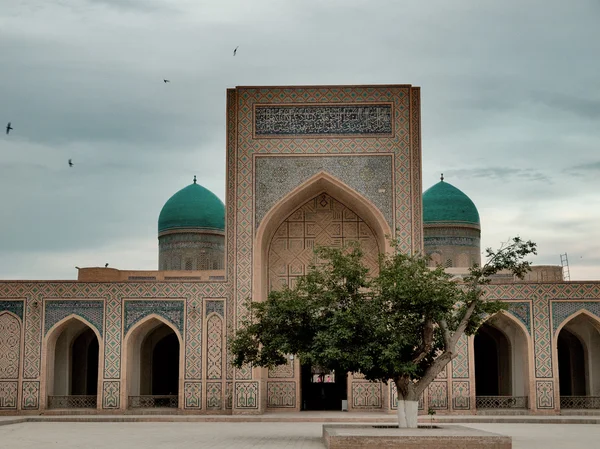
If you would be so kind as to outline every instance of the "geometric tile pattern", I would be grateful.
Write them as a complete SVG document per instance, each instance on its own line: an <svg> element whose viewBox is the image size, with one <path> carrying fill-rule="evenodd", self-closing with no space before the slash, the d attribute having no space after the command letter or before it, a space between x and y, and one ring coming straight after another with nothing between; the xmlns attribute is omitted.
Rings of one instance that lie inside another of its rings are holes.
<svg viewBox="0 0 600 449"><path fill-rule="evenodd" d="M212 314L207 321L207 360L207 379L222 379L223 340L223 320L216 314Z"/></svg>
<svg viewBox="0 0 600 449"><path fill-rule="evenodd" d="M0 300L0 313L7 311L12 313L18 316L23 321L23 300L14 300L6 301Z"/></svg>
<svg viewBox="0 0 600 449"><path fill-rule="evenodd" d="M120 404L120 381L103 381L102 409L118 409Z"/></svg>
<svg viewBox="0 0 600 449"><path fill-rule="evenodd" d="M235 408L248 409L258 409L258 382L254 381L244 382L237 381L239 382L235 382Z"/></svg>
<svg viewBox="0 0 600 449"><path fill-rule="evenodd" d="M466 335L463 335L458 341L456 345L456 351L457 355L452 361L452 377L456 379L457 378L469 378L469 368L468 345L468 340Z"/></svg>
<svg viewBox="0 0 600 449"><path fill-rule="evenodd" d="M206 401L206 409L222 409L222 382L207 382Z"/></svg>
<svg viewBox="0 0 600 449"><path fill-rule="evenodd" d="M202 301L195 298L187 298L187 309L185 332L185 379L190 380L202 380L202 344L203 340L202 331L202 324L203 322L201 313L202 309L201 307Z"/></svg>
<svg viewBox="0 0 600 449"><path fill-rule="evenodd" d="M284 196L319 172L327 172L369 200L381 211L389 225L393 230L393 180L392 155L364 155L362 156L293 156L289 157L273 156L256 156L255 161L255 224L257 228L266 213Z"/></svg>
<svg viewBox="0 0 600 449"><path fill-rule="evenodd" d="M448 389L447 382L434 382L429 385L428 389L428 393L429 407L433 409L442 409L444 410L448 409Z"/></svg>
<svg viewBox="0 0 600 449"><path fill-rule="evenodd" d="M0 312L0 380L19 379L19 373L20 351L21 345L21 325L18 318L11 314ZM17 388L15 385L15 408L16 406L16 394ZM6 389L3 393L8 394Z"/></svg>
<svg viewBox="0 0 600 449"><path fill-rule="evenodd" d="M277 229L270 243L268 257L268 264L269 286L270 290L281 288L285 286L293 287L297 278L307 274L309 267L315 260L314 249L318 246L331 246L340 247L352 241L359 242L364 253L363 261L372 272L377 270L378 265L379 249L377 241L372 231L366 223L352 211L341 203L326 194L321 194L303 205L290 215Z"/></svg>
<svg viewBox="0 0 600 449"><path fill-rule="evenodd" d="M176 326L179 331L183 332L184 312L184 305L183 301L173 300L152 300L148 301L136 300L125 300L124 329L125 335L136 322L145 317L152 314L158 315L166 319Z"/></svg>
<svg viewBox="0 0 600 449"><path fill-rule="evenodd" d="M536 383L536 387L537 409L554 409L554 396L553 381L541 381L537 380Z"/></svg>
<svg viewBox="0 0 600 449"><path fill-rule="evenodd" d="M528 301L524 301L520 302L509 302L507 312L511 314L521 321L525 326L529 334L531 334L531 303Z"/></svg>
<svg viewBox="0 0 600 449"><path fill-rule="evenodd" d="M294 408L296 405L296 393L295 382L275 381L269 381L267 384L267 399L268 403L267 406L271 408Z"/></svg>
<svg viewBox="0 0 600 449"><path fill-rule="evenodd" d="M103 335L103 322L104 302L101 300L49 300L45 302L45 334L55 324L64 318L72 314L77 315L85 319L97 329L101 336Z"/></svg>
<svg viewBox="0 0 600 449"><path fill-rule="evenodd" d="M382 407L382 382L377 382L353 381L352 384L352 400L353 408L368 409L378 409Z"/></svg>
<svg viewBox="0 0 600 449"><path fill-rule="evenodd" d="M39 409L39 408L40 381L22 381L22 408L25 410L35 410Z"/></svg>
<svg viewBox="0 0 600 449"><path fill-rule="evenodd" d="M551 343L549 307L548 301L538 301L533 301L534 331L535 370L535 376L538 378L553 378Z"/></svg>
<svg viewBox="0 0 600 449"><path fill-rule="evenodd" d="M202 409L202 382L185 382L184 387L184 407L187 409Z"/></svg>
<svg viewBox="0 0 600 449"><path fill-rule="evenodd" d="M470 409L470 398L469 381L453 381L452 386L452 391L453 409L460 410L466 410Z"/></svg>
<svg viewBox="0 0 600 449"><path fill-rule="evenodd" d="M0 381L0 410L4 410L17 409L18 381Z"/></svg>
<svg viewBox="0 0 600 449"><path fill-rule="evenodd" d="M42 311L42 302L36 298L29 297L26 302L25 331L23 374L23 379L36 379L40 376L41 353L41 333Z"/></svg>
<svg viewBox="0 0 600 449"><path fill-rule="evenodd" d="M120 379L121 346L122 326L122 304L121 295L115 294L118 290L117 287L111 287L111 294L105 300L106 306L106 310L104 346L104 379Z"/></svg>
<svg viewBox="0 0 600 449"><path fill-rule="evenodd" d="M566 318L580 310L586 310L600 319L600 301L564 301L551 301L552 313L553 332L555 333L558 328Z"/></svg>

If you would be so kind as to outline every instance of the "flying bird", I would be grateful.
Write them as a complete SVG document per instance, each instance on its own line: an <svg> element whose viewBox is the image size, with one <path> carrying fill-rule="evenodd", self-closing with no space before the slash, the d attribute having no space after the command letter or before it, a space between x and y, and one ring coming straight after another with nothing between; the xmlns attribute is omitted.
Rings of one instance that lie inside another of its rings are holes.
<svg viewBox="0 0 600 449"><path fill-rule="evenodd" d="M8 136L9 132L14 128L11 125L11 121L10 123L9 121L6 127L6 133Z"/></svg>
<svg viewBox="0 0 600 449"><path fill-rule="evenodd" d="M233 56L235 56L238 48L240 47L238 46L234 49L233 54Z"/></svg>
<svg viewBox="0 0 600 449"><path fill-rule="evenodd" d="M106 269L109 265L107 262L105 265L105 267Z"/></svg>
<svg viewBox="0 0 600 449"><path fill-rule="evenodd" d="M164 83L168 83L171 81L168 79L163 79Z"/></svg>
<svg viewBox="0 0 600 449"><path fill-rule="evenodd" d="M72 159L69 159L68 161L69 167L73 167L75 165L72 163Z"/></svg>

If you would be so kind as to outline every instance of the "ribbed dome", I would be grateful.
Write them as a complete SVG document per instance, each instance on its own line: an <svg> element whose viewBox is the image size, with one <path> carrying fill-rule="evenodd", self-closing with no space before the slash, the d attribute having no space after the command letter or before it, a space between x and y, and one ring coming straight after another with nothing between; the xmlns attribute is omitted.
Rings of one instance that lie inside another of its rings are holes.
<svg viewBox="0 0 600 449"><path fill-rule="evenodd" d="M169 230L187 228L213 230L223 231L225 228L225 207L222 201L212 192L196 183L196 179L194 176L194 183L182 189L173 195L165 204L160 213L158 221L158 231L159 233Z"/></svg>
<svg viewBox="0 0 600 449"><path fill-rule="evenodd" d="M423 224L444 223L467 224L480 226L479 214L475 205L469 197L460 190L448 183L442 180L424 192L423 197Z"/></svg>

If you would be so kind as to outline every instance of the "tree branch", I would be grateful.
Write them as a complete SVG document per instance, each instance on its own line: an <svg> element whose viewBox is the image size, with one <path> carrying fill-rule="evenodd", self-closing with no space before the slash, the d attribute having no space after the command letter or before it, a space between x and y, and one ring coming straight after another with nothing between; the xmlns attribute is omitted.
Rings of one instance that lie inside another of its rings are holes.
<svg viewBox="0 0 600 449"><path fill-rule="evenodd" d="M454 351L454 347L452 344L452 337L447 323L445 319L441 319L439 323L441 330L442 328L442 333L445 346L445 349L450 351Z"/></svg>
<svg viewBox="0 0 600 449"><path fill-rule="evenodd" d="M419 348L418 353L412 360L413 363L417 364L423 360L429 353L433 345L434 335L434 322L430 317L425 320L423 331L423 339L422 343Z"/></svg>
<svg viewBox="0 0 600 449"><path fill-rule="evenodd" d="M415 391L417 399L427 387L437 376L443 369L454 357L454 353L451 351L446 351L436 358L432 364L428 367L423 375L415 385Z"/></svg>
<svg viewBox="0 0 600 449"><path fill-rule="evenodd" d="M469 305L464 315L456 329L452 337L452 347L454 347L460 338L464 333L471 317L478 303L481 299L479 294Z"/></svg>

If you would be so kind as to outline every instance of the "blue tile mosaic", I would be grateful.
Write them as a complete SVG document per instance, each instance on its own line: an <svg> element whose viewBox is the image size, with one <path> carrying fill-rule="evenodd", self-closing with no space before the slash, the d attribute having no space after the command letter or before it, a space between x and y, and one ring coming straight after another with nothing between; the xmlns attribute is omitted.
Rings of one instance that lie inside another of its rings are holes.
<svg viewBox="0 0 600 449"><path fill-rule="evenodd" d="M0 303L0 313L3 311L8 311L13 313L18 316L23 321L23 300L2 300Z"/></svg>
<svg viewBox="0 0 600 449"><path fill-rule="evenodd" d="M394 189L393 178L393 160L391 155L365 156L257 156L255 160L255 224L257 228L266 214L277 202L294 189L321 171L328 173L340 180L372 202L382 213L389 225L393 228L393 193Z"/></svg>
<svg viewBox="0 0 600 449"><path fill-rule="evenodd" d="M104 303L102 300L46 300L45 305L45 333L47 333L51 327L64 318L72 314L79 316L85 319L95 327L102 337L103 333Z"/></svg>
<svg viewBox="0 0 600 449"><path fill-rule="evenodd" d="M181 332L183 331L184 315L184 304L183 300L125 300L124 324L124 333L126 334L133 325L140 320L148 315L155 314L164 318L171 322Z"/></svg>

